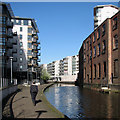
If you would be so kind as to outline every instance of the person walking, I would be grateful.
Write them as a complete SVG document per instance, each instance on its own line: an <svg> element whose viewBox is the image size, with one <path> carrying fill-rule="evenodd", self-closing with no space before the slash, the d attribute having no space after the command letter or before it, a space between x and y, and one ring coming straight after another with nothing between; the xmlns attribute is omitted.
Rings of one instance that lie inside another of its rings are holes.
<svg viewBox="0 0 120 120"><path fill-rule="evenodd" d="M32 100L34 107L36 104L36 98L38 91L38 87L35 83L37 82L33 81L31 86L30 87L30 92Z"/></svg>

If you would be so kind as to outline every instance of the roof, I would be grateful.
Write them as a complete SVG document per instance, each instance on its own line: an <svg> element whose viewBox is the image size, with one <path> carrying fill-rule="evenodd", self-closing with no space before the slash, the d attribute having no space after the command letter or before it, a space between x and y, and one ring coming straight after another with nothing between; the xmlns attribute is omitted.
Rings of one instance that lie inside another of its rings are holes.
<svg viewBox="0 0 120 120"><path fill-rule="evenodd" d="M112 4L108 5L99 5L95 7L94 8L94 9L106 7L112 7L118 9L118 7L114 5L110 5Z"/></svg>
<svg viewBox="0 0 120 120"><path fill-rule="evenodd" d="M31 20L33 24L34 27L38 33L39 33L39 32L35 19L31 18L23 17L22 17L17 16L13 17L13 19L17 19L26 20Z"/></svg>

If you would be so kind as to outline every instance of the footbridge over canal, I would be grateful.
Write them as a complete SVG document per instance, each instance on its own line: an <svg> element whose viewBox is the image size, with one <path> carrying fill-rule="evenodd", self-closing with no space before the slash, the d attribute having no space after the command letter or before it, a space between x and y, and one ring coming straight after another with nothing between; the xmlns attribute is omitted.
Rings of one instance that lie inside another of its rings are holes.
<svg viewBox="0 0 120 120"><path fill-rule="evenodd" d="M60 76L51 76L51 80L49 81L53 80L52 81L62 82L67 83L75 83L76 79L77 79L77 75L64 75Z"/></svg>

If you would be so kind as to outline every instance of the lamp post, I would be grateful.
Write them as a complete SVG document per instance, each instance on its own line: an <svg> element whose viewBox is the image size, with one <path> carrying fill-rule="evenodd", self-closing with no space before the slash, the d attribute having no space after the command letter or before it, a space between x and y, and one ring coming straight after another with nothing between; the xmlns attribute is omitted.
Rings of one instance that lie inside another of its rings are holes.
<svg viewBox="0 0 120 120"><path fill-rule="evenodd" d="M29 77L29 69L27 69L27 83L28 85Z"/></svg>
<svg viewBox="0 0 120 120"><path fill-rule="evenodd" d="M11 85L12 83L12 63L13 57L10 57L11 65Z"/></svg>

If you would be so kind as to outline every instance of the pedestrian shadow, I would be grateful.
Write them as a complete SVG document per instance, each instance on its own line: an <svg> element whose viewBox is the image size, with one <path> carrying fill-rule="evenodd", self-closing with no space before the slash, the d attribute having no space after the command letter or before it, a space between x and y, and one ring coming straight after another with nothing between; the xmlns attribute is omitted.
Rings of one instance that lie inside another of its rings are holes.
<svg viewBox="0 0 120 120"><path fill-rule="evenodd" d="M43 110L41 111L34 111L37 113L38 113L37 119L38 118L39 118L41 114L46 112L48 112Z"/></svg>
<svg viewBox="0 0 120 120"><path fill-rule="evenodd" d="M37 101L35 101L37 105L39 102L42 102L42 100L36 100Z"/></svg>

